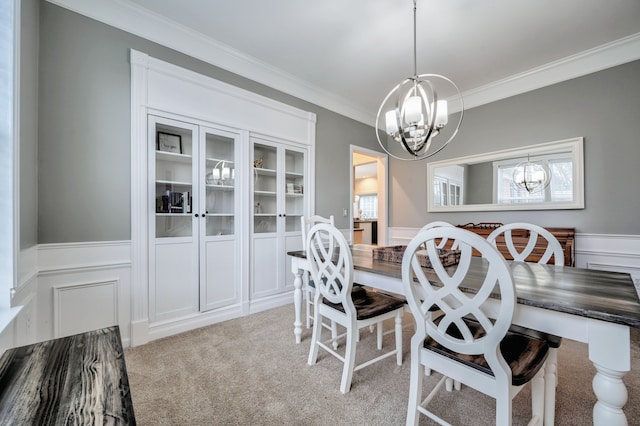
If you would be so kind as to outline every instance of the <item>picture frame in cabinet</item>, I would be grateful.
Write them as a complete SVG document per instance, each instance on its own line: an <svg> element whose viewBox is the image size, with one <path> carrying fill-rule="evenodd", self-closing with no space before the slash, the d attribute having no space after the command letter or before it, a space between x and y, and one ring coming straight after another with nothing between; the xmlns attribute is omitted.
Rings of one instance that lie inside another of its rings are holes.
<svg viewBox="0 0 640 426"><path fill-rule="evenodd" d="M181 154L183 153L182 146L182 140L181 135L158 131L157 134L157 150L167 152Z"/></svg>

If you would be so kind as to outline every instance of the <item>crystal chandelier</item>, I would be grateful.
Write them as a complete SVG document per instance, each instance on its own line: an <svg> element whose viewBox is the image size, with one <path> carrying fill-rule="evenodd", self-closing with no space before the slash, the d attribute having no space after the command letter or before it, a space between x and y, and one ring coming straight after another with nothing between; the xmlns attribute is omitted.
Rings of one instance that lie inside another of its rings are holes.
<svg viewBox="0 0 640 426"><path fill-rule="evenodd" d="M431 157L441 150L454 138L458 131L463 117L463 101L458 87L448 78L438 74L417 74L416 34L416 0L413 2L414 34L414 76L406 78L392 89L384 99L378 111L375 124L377 140L384 151L391 156L400 160L418 160ZM439 98L438 91L452 95L459 105L460 112L455 129L450 133L448 139L442 143L431 144L437 136L441 134L448 123L449 119L448 103L446 99ZM405 156L395 155L387 149L386 144L388 137L399 143L405 151Z"/></svg>
<svg viewBox="0 0 640 426"><path fill-rule="evenodd" d="M528 157L527 161L518 164L515 168L513 176L513 185L518 189L526 191L528 193L536 193L542 191L549 185L551 178L551 174L547 167L540 163L530 161Z"/></svg>

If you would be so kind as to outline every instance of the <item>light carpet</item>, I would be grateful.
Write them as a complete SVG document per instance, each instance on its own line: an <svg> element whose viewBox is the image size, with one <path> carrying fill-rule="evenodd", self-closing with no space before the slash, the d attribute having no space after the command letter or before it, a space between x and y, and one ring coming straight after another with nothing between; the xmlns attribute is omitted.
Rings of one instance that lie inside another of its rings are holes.
<svg viewBox="0 0 640 426"><path fill-rule="evenodd" d="M413 318L405 314L403 339L404 363L398 367L392 357L355 372L351 391L345 395L339 392L342 364L336 359L322 350L316 366L307 365L311 329L303 329L302 344L295 344L293 332L294 305L281 307L187 332L126 350L125 357L136 418L139 425L401 425L405 423L409 383L409 347L413 326ZM559 384L557 389L556 424L582 426L592 424L592 409L595 399L591 385L595 369L589 361L586 345L564 339L559 352ZM496 421L494 400L464 386L461 392L441 391L429 407L454 425L491 425ZM630 425L640 424L640 339L638 329L632 331L632 370L623 378L630 396L624 410ZM513 411L514 425L526 424L531 415L529 386L514 399ZM357 362L371 358L375 353L375 335L363 329L357 352ZM425 378L425 390L430 389L441 376L435 374ZM392 333L384 337L385 349L394 346ZM420 425L434 424L423 416ZM394 324L388 323L386 329L392 328Z"/></svg>

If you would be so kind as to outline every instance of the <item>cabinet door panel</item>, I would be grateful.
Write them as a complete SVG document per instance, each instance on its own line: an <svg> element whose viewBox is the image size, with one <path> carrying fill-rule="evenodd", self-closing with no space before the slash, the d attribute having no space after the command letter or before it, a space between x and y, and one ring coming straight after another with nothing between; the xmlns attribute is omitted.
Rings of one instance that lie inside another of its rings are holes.
<svg viewBox="0 0 640 426"><path fill-rule="evenodd" d="M201 311L213 309L235 303L238 299L238 289L236 272L237 268L235 260L236 246L235 240L232 239L228 240L220 240L208 241L205 243L204 270L201 281Z"/></svg>
<svg viewBox="0 0 640 426"><path fill-rule="evenodd" d="M194 255L193 241L188 242L157 244L155 248L155 284L153 288L152 301L154 316L151 321L161 321L166 319L179 317L198 311L198 295L197 288L194 284L198 278L195 273L197 260Z"/></svg>
<svg viewBox="0 0 640 426"><path fill-rule="evenodd" d="M253 239L253 251L252 255L253 261L253 295L256 296L268 295L278 290L278 277L279 273L278 263L282 258L278 248L278 237L273 237L269 238L263 237Z"/></svg>

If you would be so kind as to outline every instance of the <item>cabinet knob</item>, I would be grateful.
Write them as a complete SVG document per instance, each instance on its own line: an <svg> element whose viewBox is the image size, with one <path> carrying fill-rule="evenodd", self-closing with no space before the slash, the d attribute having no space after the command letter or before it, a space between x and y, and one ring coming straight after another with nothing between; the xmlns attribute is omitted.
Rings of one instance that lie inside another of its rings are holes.
<svg viewBox="0 0 640 426"><path fill-rule="evenodd" d="M205 213L202 213L202 214L203 219L206 215Z"/></svg>
<svg viewBox="0 0 640 426"><path fill-rule="evenodd" d="M197 219L199 216L199 214L196 213L195 216Z"/></svg>

